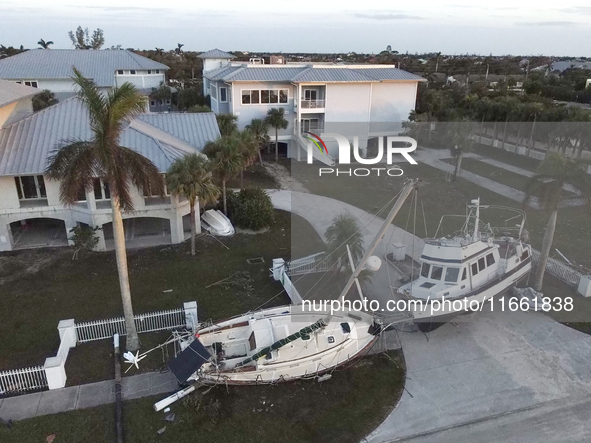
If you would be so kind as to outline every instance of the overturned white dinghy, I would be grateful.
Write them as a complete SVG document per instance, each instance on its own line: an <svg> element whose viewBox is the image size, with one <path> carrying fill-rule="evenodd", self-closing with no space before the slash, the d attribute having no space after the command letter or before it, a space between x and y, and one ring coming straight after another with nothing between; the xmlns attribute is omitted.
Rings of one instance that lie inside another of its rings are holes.
<svg viewBox="0 0 591 443"><path fill-rule="evenodd" d="M201 222L202 228L213 235L222 236L229 236L235 234L235 229L230 221L221 211L217 210L210 209L210 210L205 211L201 218Z"/></svg>

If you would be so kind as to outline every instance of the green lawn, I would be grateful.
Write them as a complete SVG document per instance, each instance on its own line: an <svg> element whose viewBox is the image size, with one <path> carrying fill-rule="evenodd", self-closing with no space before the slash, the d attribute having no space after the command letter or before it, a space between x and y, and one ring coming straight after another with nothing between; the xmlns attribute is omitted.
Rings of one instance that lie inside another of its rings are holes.
<svg viewBox="0 0 591 443"><path fill-rule="evenodd" d="M534 172L536 172L541 163L541 161L528 157L510 152L502 149L484 145L476 144L474 151L475 153L515 166Z"/></svg>
<svg viewBox="0 0 591 443"><path fill-rule="evenodd" d="M462 170L466 170L481 176L495 181L518 190L525 192L529 178L525 176L488 164L472 158L464 158L462 161ZM442 161L444 161L455 166L455 159L447 159Z"/></svg>
<svg viewBox="0 0 591 443"><path fill-rule="evenodd" d="M257 162L245 170L243 178L244 183L244 187L257 187L267 189L277 189L280 187L276 180L270 175L268 173L264 167L259 164L257 159ZM240 188L240 175L227 183L227 188Z"/></svg>
<svg viewBox="0 0 591 443"><path fill-rule="evenodd" d="M326 382L300 381L268 386L228 387L220 386L207 393L197 411L197 396L188 397L190 401L179 401L171 407L177 418L174 423L164 422L165 413L155 413L151 406L163 396L125 402L123 412L126 443L170 442L277 443L356 443L381 423L399 401L404 385L404 363L400 351L363 358L356 366L333 372L333 377ZM47 416L16 422L12 430L0 426L0 441L7 443L45 442L48 435L55 434L55 442L80 443L101 443L114 440L114 405L106 405L100 407ZM166 425L163 435L157 435L157 431Z"/></svg>
<svg viewBox="0 0 591 443"><path fill-rule="evenodd" d="M275 223L267 233L254 235L238 235L220 239L230 250L211 237L203 235L197 239L197 257L191 257L188 241L180 245L128 250L130 278L135 313L141 313L182 307L182 302L194 300L198 302L200 319L220 319L239 314L258 307L282 291L283 287L268 275L272 259L304 256L322 250L324 245L311 226L304 220L287 212L277 211ZM0 337L11 337L1 342L0 349L0 370L43 364L45 358L55 355L59 344L57 325L60 319L74 318L77 322L105 319L122 315L122 311L114 252L94 253L83 253L77 261L71 261L72 252L68 247L22 251L0 254L0 290L2 294L2 308L0 312ZM68 384L75 384L112 378L111 340L104 340L78 346L72 350L67 364ZM219 285L206 287L238 271L247 271L252 279L252 290ZM165 339L169 335L165 332L157 334L142 334L145 350ZM309 240L292 249L291 229L293 229ZM155 352L155 358L146 359L145 369L165 365ZM289 303L288 297L284 293L271 301L268 306ZM249 265L245 259L262 256L265 263Z"/></svg>

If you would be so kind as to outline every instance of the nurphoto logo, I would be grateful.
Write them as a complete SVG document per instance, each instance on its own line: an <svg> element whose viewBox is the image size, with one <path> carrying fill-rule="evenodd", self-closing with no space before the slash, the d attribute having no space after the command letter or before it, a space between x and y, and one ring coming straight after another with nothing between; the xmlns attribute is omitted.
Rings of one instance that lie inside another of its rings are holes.
<svg viewBox="0 0 591 443"><path fill-rule="evenodd" d="M377 156L370 158L365 158L361 156L359 148L359 136L354 136L352 145L345 136L335 133L323 133L319 136L310 132L305 132L305 137L309 142L307 146L307 163L312 165L314 154L314 149L318 149L323 154L330 155L324 139L331 138L337 141L338 149L338 164L342 165L351 164L351 151L356 162L363 165L376 165L382 163L389 167L355 168L342 169L336 168L319 168L319 176L330 174L362 177L372 175L380 176L382 174L394 177L403 175L404 171L398 166L393 164L393 158L395 154L400 155L409 163L413 165L418 165L409 153L416 151L417 145L416 139L406 136L390 136L378 138ZM384 149L384 139L386 139L386 149Z"/></svg>

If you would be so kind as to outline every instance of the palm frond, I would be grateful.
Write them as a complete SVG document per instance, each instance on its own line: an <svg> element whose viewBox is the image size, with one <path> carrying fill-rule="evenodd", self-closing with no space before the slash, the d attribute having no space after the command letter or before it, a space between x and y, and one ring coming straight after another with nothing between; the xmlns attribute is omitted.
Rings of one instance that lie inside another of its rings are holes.
<svg viewBox="0 0 591 443"><path fill-rule="evenodd" d="M79 195L82 190L91 190L93 187L93 181L94 177L100 177L104 172L95 155L95 145L91 142L79 140L71 140L70 142L56 149L52 155L48 158L49 164L45 170L45 174L50 180L60 180L60 197L61 201L68 205L74 205L79 199Z"/></svg>

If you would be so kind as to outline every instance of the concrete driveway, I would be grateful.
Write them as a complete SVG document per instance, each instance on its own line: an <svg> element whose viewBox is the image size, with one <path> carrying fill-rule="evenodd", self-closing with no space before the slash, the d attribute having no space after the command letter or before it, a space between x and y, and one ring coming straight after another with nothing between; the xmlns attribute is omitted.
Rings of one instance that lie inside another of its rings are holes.
<svg viewBox="0 0 591 443"><path fill-rule="evenodd" d="M364 441L374 443L397 441L440 442L591 442L591 337L560 324L542 313L528 312L501 312L498 305L495 310L458 318L455 324L448 324L428 334L417 332L399 332L407 366L406 391L395 411ZM381 224L379 220L364 211L333 199L299 192L275 191L270 194L276 208L292 211L309 221L322 237L334 217L343 212L358 217L367 245ZM375 290L365 295L384 300L390 298L389 280L383 271L374 281ZM412 246L412 236L397 227L385 235L386 250L393 241L400 241ZM415 256L422 244L415 240Z"/></svg>

